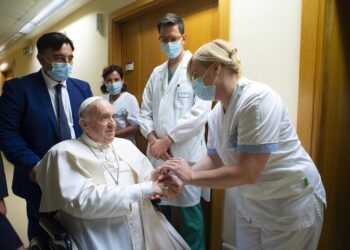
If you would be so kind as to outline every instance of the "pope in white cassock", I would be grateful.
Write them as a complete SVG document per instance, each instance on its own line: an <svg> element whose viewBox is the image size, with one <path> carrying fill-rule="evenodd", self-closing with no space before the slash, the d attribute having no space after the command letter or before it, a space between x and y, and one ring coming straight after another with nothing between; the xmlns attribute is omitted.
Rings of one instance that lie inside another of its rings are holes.
<svg viewBox="0 0 350 250"><path fill-rule="evenodd" d="M163 216L153 208L149 198L153 196L171 198L180 190L182 183L175 177L160 177L153 173L153 168L148 160L129 140L114 138L116 126L113 118L114 111L111 105L100 97L92 97L87 99L82 103L79 111L80 119L80 125L84 132L81 138L65 141L53 146L38 164L36 178L42 190L40 212L58 211L57 217L69 232L76 245L76 249L136 249L150 249L154 250L163 249L189 249L189 247Z"/></svg>

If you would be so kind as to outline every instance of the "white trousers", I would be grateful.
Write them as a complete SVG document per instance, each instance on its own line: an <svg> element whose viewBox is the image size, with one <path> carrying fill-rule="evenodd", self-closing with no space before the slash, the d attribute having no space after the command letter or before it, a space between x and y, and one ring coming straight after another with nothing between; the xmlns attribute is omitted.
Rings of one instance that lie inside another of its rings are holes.
<svg viewBox="0 0 350 250"><path fill-rule="evenodd" d="M315 223L310 227L304 229L292 231L285 231L271 230L254 227L237 211L237 228L236 232L237 246L237 250L316 250L321 232L323 220L323 203L319 199L315 197Z"/></svg>

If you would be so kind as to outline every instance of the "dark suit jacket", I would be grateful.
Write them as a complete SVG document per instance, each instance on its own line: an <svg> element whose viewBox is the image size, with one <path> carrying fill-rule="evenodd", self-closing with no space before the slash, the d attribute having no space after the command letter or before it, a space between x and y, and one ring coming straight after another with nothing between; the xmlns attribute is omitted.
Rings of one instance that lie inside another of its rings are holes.
<svg viewBox="0 0 350 250"><path fill-rule="evenodd" d="M7 184L6 182L4 168L3 162L1 154L0 155L0 200L3 199L3 198L8 196Z"/></svg>
<svg viewBox="0 0 350 250"><path fill-rule="evenodd" d="M31 170L36 164L52 146L59 142L58 137L58 128L57 123L47 87L42 75L41 71L31 74L5 82L4 86L3 93L0 99L0 146L4 154L9 161L15 165L13 182L12 186L14 193L23 198L31 200L36 200L40 199L41 192L39 186L31 181L28 176ZM81 135L82 131L79 125L79 116L78 112L81 102L91 96L92 92L88 83L77 79L70 78L66 80L73 116L75 133L78 138Z"/></svg>

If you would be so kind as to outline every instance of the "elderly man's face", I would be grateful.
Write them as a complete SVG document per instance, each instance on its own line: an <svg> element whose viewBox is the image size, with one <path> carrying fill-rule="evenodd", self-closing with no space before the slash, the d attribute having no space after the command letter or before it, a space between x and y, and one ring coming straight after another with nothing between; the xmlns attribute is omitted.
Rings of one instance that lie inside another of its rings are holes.
<svg viewBox="0 0 350 250"><path fill-rule="evenodd" d="M106 101L102 99L99 99L92 103L93 106L87 115L82 122L82 127L84 131L89 137L95 141L100 143L107 144L112 142L115 136L116 124L114 120L114 110L111 104Z"/></svg>

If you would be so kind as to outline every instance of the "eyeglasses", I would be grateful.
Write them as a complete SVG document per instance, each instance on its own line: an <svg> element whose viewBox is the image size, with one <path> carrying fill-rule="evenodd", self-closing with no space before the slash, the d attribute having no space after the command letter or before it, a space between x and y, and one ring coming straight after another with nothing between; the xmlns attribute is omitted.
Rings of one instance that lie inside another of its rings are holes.
<svg viewBox="0 0 350 250"><path fill-rule="evenodd" d="M59 54L55 54L50 57L46 57L48 56L41 55L45 60L46 61L50 63L52 62L63 63L67 63L72 64L73 62L74 55L73 57L73 55L69 56L66 57L66 56Z"/></svg>
<svg viewBox="0 0 350 250"><path fill-rule="evenodd" d="M70 65L73 61L73 57L74 59L73 55L67 57L63 55L61 55L55 54L57 55L53 55L52 58L54 62L65 63L70 63Z"/></svg>
<svg viewBox="0 0 350 250"><path fill-rule="evenodd" d="M164 43L168 43L175 42L182 38L182 36L171 37L167 37L161 36L158 38L160 42Z"/></svg>

